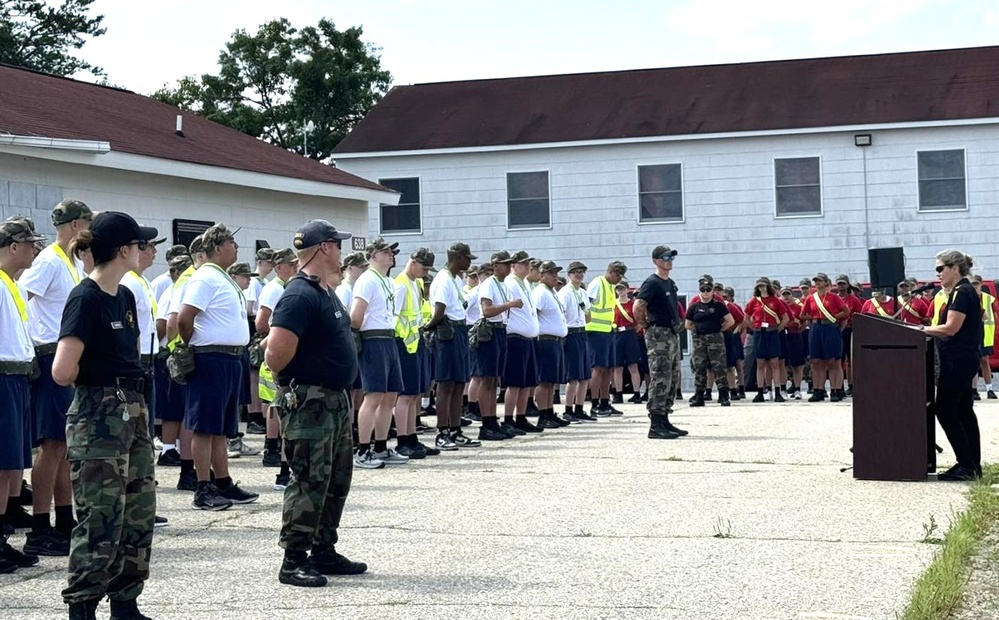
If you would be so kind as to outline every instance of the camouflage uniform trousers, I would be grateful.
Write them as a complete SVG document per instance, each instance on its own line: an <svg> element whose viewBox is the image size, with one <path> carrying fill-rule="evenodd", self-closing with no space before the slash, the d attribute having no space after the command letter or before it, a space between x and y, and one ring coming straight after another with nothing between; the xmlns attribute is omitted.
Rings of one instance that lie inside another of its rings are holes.
<svg viewBox="0 0 999 620"><path fill-rule="evenodd" d="M351 404L346 392L306 385L279 388L274 403L279 415L286 454L292 478L285 490L279 545L291 551L328 550L338 542L337 531L351 484L353 464L351 425Z"/></svg>
<svg viewBox="0 0 999 620"><path fill-rule="evenodd" d="M660 327L649 327L646 331L645 339L647 347L650 376L647 408L650 414L657 415L665 415L672 408L676 391L679 386L680 360L680 346L678 336L671 329Z"/></svg>
<svg viewBox="0 0 999 620"><path fill-rule="evenodd" d="M139 596L148 577L156 504L152 442L149 433L148 412L142 393L114 388L77 386L67 417L67 457L70 462L73 491L78 525L73 531L70 546L68 587L61 592L67 604L101 598L106 594L113 600L131 601Z"/></svg>
<svg viewBox="0 0 999 620"><path fill-rule="evenodd" d="M723 334L720 332L712 334L694 334L693 339L693 347L692 360L695 376L695 390L707 390L707 372L709 368L714 374L715 384L720 388L729 388L726 372L726 348Z"/></svg>

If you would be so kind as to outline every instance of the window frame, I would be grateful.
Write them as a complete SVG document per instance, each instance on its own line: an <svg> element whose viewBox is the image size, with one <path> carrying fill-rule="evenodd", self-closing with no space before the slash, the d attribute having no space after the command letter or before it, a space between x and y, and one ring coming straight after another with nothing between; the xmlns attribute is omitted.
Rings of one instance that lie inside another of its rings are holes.
<svg viewBox="0 0 999 620"><path fill-rule="evenodd" d="M636 222L638 226L655 225L667 225L684 224L686 221L686 207L685 172L683 162L675 161L661 161L659 162L645 162L636 164L635 170L636 188ZM641 198L643 193L641 190L641 168L645 167L662 166L668 165L676 165L680 167L680 178L681 218L676 220L655 220L643 221L641 215Z"/></svg>
<svg viewBox="0 0 999 620"><path fill-rule="evenodd" d="M771 165L772 171L774 206L774 219L782 219L819 218L824 217L825 213L824 205L825 193L823 190L823 163L821 154L811 153L813 154L790 155L777 157L773 156ZM819 168L818 172L819 202L819 213L791 214L780 214L778 200L778 187L805 187L803 186L778 186L776 162L782 160L790 160L793 159L817 159Z"/></svg>
<svg viewBox="0 0 999 620"><path fill-rule="evenodd" d="M392 181L416 179L418 185L419 201L417 204L419 216L419 230L391 231L385 231L382 214L384 206L390 207L407 206L413 203L400 203L397 205L389 205L385 203L378 203L378 229L380 235L405 236L419 236L423 234L423 225L424 221L423 214L423 197L422 176L418 175L411 176L397 176L380 178L376 181L380 186L385 181ZM400 202L401 200L401 191L400 193Z"/></svg>
<svg viewBox="0 0 999 620"><path fill-rule="evenodd" d="M965 146L950 148L942 148L920 149L915 151L914 162L915 160L915 192L917 213L922 214L944 213L965 212L970 211L970 197L968 183L968 154ZM921 203L919 169L919 156L921 153L940 152L946 152L948 151L961 151L963 156L964 190L965 206L961 208L933 209L923 209Z"/></svg>
<svg viewBox="0 0 999 620"><path fill-rule="evenodd" d="M504 177L504 189L506 196L505 202L506 220L506 231L511 232L545 230L553 230L553 224L552 174L550 169L531 169L527 170L507 170ZM547 198L548 202L548 226L520 226L512 227L510 220L510 203L509 176L512 174L522 174L543 173L547 175L548 194Z"/></svg>

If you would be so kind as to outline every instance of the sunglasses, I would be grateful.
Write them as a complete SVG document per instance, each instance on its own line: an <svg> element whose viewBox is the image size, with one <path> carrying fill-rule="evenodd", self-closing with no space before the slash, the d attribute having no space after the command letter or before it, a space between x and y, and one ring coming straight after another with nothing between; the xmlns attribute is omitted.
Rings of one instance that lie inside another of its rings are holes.
<svg viewBox="0 0 999 620"><path fill-rule="evenodd" d="M330 239L323 241L326 243L330 243L335 244L338 249L342 249L342 240L338 239Z"/></svg>
<svg viewBox="0 0 999 620"><path fill-rule="evenodd" d="M699 289L699 292L704 293L708 293L712 292L712 289L709 287L703 287Z"/></svg>
<svg viewBox="0 0 999 620"><path fill-rule="evenodd" d="M944 269L951 266L952 265L939 265L941 266L936 266L935 270L937 274L938 274L942 273Z"/></svg>
<svg viewBox="0 0 999 620"><path fill-rule="evenodd" d="M146 250L149 245L149 241L143 240L134 241L129 243L128 245L136 245L139 250L142 251Z"/></svg>

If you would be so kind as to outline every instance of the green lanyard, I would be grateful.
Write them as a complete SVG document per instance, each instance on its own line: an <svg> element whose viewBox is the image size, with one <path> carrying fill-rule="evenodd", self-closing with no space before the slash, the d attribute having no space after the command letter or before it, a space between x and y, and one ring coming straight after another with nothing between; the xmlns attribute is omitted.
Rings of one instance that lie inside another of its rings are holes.
<svg viewBox="0 0 999 620"><path fill-rule="evenodd" d="M523 292L524 292L526 297L529 302L530 300L530 292L525 285L522 279L515 275L513 277L520 287Z"/></svg>
<svg viewBox="0 0 999 620"><path fill-rule="evenodd" d="M385 293L387 306L390 314L395 314L395 307L394 303L395 297L394 288L387 284L388 280L376 269L370 266L368 270L374 273L382 287Z"/></svg>
<svg viewBox="0 0 999 620"><path fill-rule="evenodd" d="M245 309L245 298L243 293L238 284L219 266L213 263L206 263L202 266L212 268L219 272L233 287L236 291L239 297L241 304Z"/></svg>
<svg viewBox="0 0 999 620"><path fill-rule="evenodd" d="M461 290L461 287L459 287L455 278L448 269L445 268L441 271L446 272L448 276L457 293L459 299L462 305L466 305L466 300Z"/></svg>
<svg viewBox="0 0 999 620"><path fill-rule="evenodd" d="M559 309L564 316L565 312L565 308L562 305L560 300L558 299L558 295L549 287L545 284L541 283L541 287L542 285L554 299Z"/></svg>
<svg viewBox="0 0 999 620"><path fill-rule="evenodd" d="M505 290L505 285L498 280L494 275L489 278L493 281L495 288L499 291L501 299L504 304L508 302L508 298L507 294Z"/></svg>

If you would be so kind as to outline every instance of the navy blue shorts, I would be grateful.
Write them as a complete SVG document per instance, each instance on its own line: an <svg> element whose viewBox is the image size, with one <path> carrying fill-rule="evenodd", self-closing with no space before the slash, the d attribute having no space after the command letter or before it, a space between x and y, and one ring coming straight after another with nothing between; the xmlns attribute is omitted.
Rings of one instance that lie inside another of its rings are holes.
<svg viewBox="0 0 999 620"><path fill-rule="evenodd" d="M360 365L360 355L358 355L358 369L356 374L352 385L352 389L357 390L362 390L362 383Z"/></svg>
<svg viewBox="0 0 999 620"><path fill-rule="evenodd" d="M428 394L434 379L434 353L432 349L426 345L426 342L421 340L420 346L418 352L420 357L421 369L421 394Z"/></svg>
<svg viewBox="0 0 999 620"><path fill-rule="evenodd" d="M780 350L780 359L785 361L788 357L788 334L784 331L779 332Z"/></svg>
<svg viewBox="0 0 999 620"><path fill-rule="evenodd" d="M187 407L187 385L182 385L168 379L167 394L165 401L165 406L161 407L161 421L170 422L183 422L185 418L185 414Z"/></svg>
<svg viewBox="0 0 999 620"><path fill-rule="evenodd" d="M492 340L479 343L473 354L474 363L472 375L478 377L498 377L503 374L506 357L507 341L507 333L505 329L492 329Z"/></svg>
<svg viewBox="0 0 999 620"><path fill-rule="evenodd" d="M759 330L754 333L753 347L756 359L761 360L779 359L781 357L779 332L775 331L767 331Z"/></svg>
<svg viewBox="0 0 999 620"><path fill-rule="evenodd" d="M241 363L243 370L243 374L241 382L241 387L239 397L239 405L249 405L251 401L251 390L249 354L246 350L241 357ZM259 387L254 384L254 388Z"/></svg>
<svg viewBox="0 0 999 620"><path fill-rule="evenodd" d="M587 332L589 345L590 357L590 366L598 368L613 368L615 365L615 333L592 332Z"/></svg>
<svg viewBox="0 0 999 620"><path fill-rule="evenodd" d="M589 362L588 339L585 332L569 333L564 341L564 356L565 378L568 382L589 380L591 376Z"/></svg>
<svg viewBox="0 0 999 620"><path fill-rule="evenodd" d="M809 328L809 354L811 359L823 361L840 360L842 356L843 337L838 327L834 324L816 324Z"/></svg>
<svg viewBox="0 0 999 620"><path fill-rule="evenodd" d="M507 356L503 376L503 383L504 387L523 388L530 388L538 386L538 374L535 353L534 341L510 334L507 341Z"/></svg>
<svg viewBox="0 0 999 620"><path fill-rule="evenodd" d="M422 377L421 379L422 365L419 350L411 354L407 351L404 341L397 337L395 340L401 373L403 387L398 393L402 395L411 396L422 394Z"/></svg>
<svg viewBox="0 0 999 620"><path fill-rule="evenodd" d="M149 408L155 420L162 421L168 406L168 394L170 383L165 361L157 357L154 361L154 393L153 406Z"/></svg>
<svg viewBox="0 0 999 620"><path fill-rule="evenodd" d="M66 416L73 399L74 389L70 387L59 386L54 382L51 372L55 353L37 357L41 374L39 378L31 384L30 395L30 403L32 414L32 427L35 447L39 445L44 440L66 441Z"/></svg>
<svg viewBox="0 0 999 620"><path fill-rule="evenodd" d="M792 367L796 367L803 366L806 359L804 351L805 347L805 342L804 335L799 333L786 333L787 348L785 360L787 364Z"/></svg>
<svg viewBox="0 0 999 620"><path fill-rule="evenodd" d="M636 331L632 330L615 332L615 367L626 367L632 364L638 364L641 357L640 339Z"/></svg>
<svg viewBox="0 0 999 620"><path fill-rule="evenodd" d="M436 344L432 362L435 366L435 372L434 377L437 382L467 383L470 377L468 331L466 325L454 324L454 337L450 340L435 339Z"/></svg>
<svg viewBox="0 0 999 620"><path fill-rule="evenodd" d="M810 328L805 328L807 329L803 330L801 336L802 336L803 348L804 356L806 360L809 358L809 350L810 332Z"/></svg>
<svg viewBox="0 0 999 620"><path fill-rule="evenodd" d="M195 369L188 378L184 422L186 428L197 433L229 437L235 436L238 432L238 415L243 367L240 357L223 353L195 353Z"/></svg>
<svg viewBox="0 0 999 620"><path fill-rule="evenodd" d="M739 360L739 353L742 348L741 340L738 334L727 332L724 335L724 339L726 351L726 368L735 368L738 360Z"/></svg>
<svg viewBox="0 0 999 620"><path fill-rule="evenodd" d="M372 338L363 341L359 367L362 381L362 387L365 393L400 393L404 387L398 351L394 338Z"/></svg>
<svg viewBox="0 0 999 620"><path fill-rule="evenodd" d="M538 376L540 384L560 384L565 374L563 342L559 341L547 340L539 340L536 347Z"/></svg>
<svg viewBox="0 0 999 620"><path fill-rule="evenodd" d="M4 429L0 433L0 470L18 470L32 467L31 452L33 440L31 420L30 397L31 387L26 375L0 375L0 429Z"/></svg>
<svg viewBox="0 0 999 620"><path fill-rule="evenodd" d="M842 330L842 340L843 346L841 356L841 360L847 360L851 358L852 336L852 327L847 327Z"/></svg>

